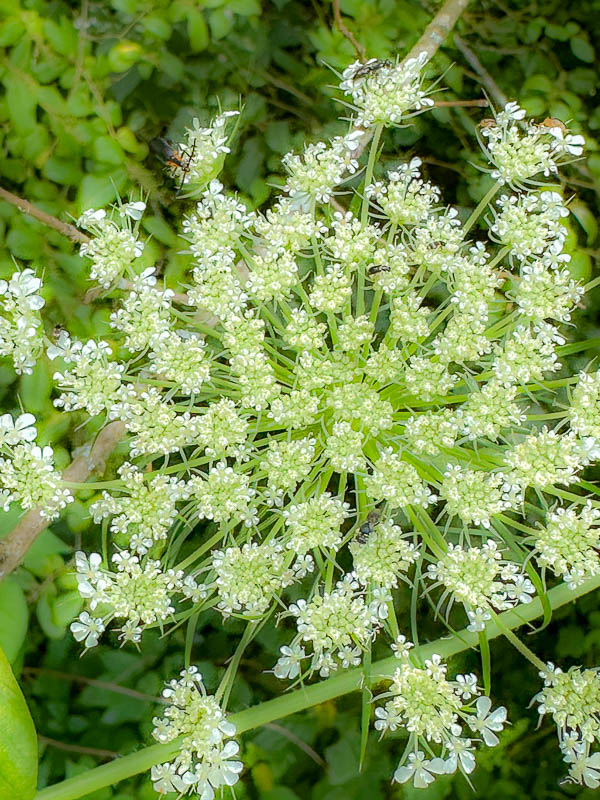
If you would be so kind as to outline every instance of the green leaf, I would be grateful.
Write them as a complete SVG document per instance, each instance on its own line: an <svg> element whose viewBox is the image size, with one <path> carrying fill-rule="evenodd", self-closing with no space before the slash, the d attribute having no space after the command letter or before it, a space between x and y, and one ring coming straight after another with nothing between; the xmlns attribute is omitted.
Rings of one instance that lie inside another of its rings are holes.
<svg viewBox="0 0 600 800"><path fill-rule="evenodd" d="M104 163L116 165L124 163L124 154L122 149L118 143L108 135L98 137L94 142L94 154L97 160Z"/></svg>
<svg viewBox="0 0 600 800"><path fill-rule="evenodd" d="M50 585L46 591L39 598L36 608L36 615L39 623L42 629L47 636L52 639L62 639L65 635L66 631L65 627L57 625L54 621L52 610L49 600L51 596L56 594L56 586Z"/></svg>
<svg viewBox="0 0 600 800"><path fill-rule="evenodd" d="M78 208L82 211L91 208L97 208L105 206L116 201L116 192L121 191L125 182L126 176L125 170L115 170L114 172L100 175L86 175L81 182L79 190L79 195Z"/></svg>
<svg viewBox="0 0 600 800"><path fill-rule="evenodd" d="M587 246L591 246L595 241L598 234L598 223L595 214L590 210L586 204L579 200L576 200L569 204L569 209L585 233Z"/></svg>
<svg viewBox="0 0 600 800"><path fill-rule="evenodd" d="M212 38L217 39L221 39L227 35L231 30L234 24L234 14L228 9L219 8L209 13L209 25L211 30Z"/></svg>
<svg viewBox="0 0 600 800"><path fill-rule="evenodd" d="M24 559L23 564L28 570L38 577L46 577L52 570L48 568L55 563L55 556L69 553L71 549L57 536L49 530L47 528L36 538L27 553Z"/></svg>
<svg viewBox="0 0 600 800"><path fill-rule="evenodd" d="M27 375L26 374L21 377L21 394L24 406L32 413L36 414L47 410L48 403L52 390L53 383L52 376L53 371L49 362L45 360L39 360L33 369L31 374Z"/></svg>
<svg viewBox="0 0 600 800"><path fill-rule="evenodd" d="M545 30L546 36L552 39L559 41L568 41L570 34L569 29L565 26L550 23L546 25Z"/></svg>
<svg viewBox="0 0 600 800"><path fill-rule="evenodd" d="M195 8L191 8L188 13L187 20L188 34L192 51L197 52L204 50L208 45L210 41L208 29L206 22L202 13Z"/></svg>
<svg viewBox="0 0 600 800"><path fill-rule="evenodd" d="M566 266L570 274L573 279L585 282L591 278L592 270L592 263L589 255L579 250L577 250L571 254L571 260Z"/></svg>
<svg viewBox="0 0 600 800"><path fill-rule="evenodd" d="M75 619L82 609L83 605L83 600L77 588L75 590L59 595L57 599L51 604L52 616L53 621L57 626L65 628Z"/></svg>
<svg viewBox="0 0 600 800"><path fill-rule="evenodd" d="M24 33L25 31L25 27L21 19L17 17L11 17L3 21L0 31L0 47L7 47L15 44Z"/></svg>
<svg viewBox="0 0 600 800"><path fill-rule="evenodd" d="M170 247L177 247L180 241L170 226L165 219L157 216L143 217L143 227L156 239L162 243Z"/></svg>
<svg viewBox="0 0 600 800"><path fill-rule="evenodd" d="M258 0L230 0L227 5L227 8L237 14L244 16L256 15L261 13L261 6Z"/></svg>
<svg viewBox="0 0 600 800"><path fill-rule="evenodd" d="M23 135L32 132L37 124L36 114L37 96L35 85L27 84L15 76L11 75L4 78L4 84L6 92L6 103L11 123L17 133Z"/></svg>
<svg viewBox="0 0 600 800"><path fill-rule="evenodd" d="M13 227L6 236L6 245L10 252L17 258L28 260L34 260L41 257L45 248L45 244L43 236L30 227L24 229L20 227Z"/></svg>
<svg viewBox="0 0 600 800"><path fill-rule="evenodd" d="M24 641L28 625L28 609L23 590L14 577L9 576L0 583L0 649L3 650L8 660L12 663L16 658Z"/></svg>
<svg viewBox="0 0 600 800"><path fill-rule="evenodd" d="M570 44L571 50L578 59L587 63L593 63L595 59L595 51L592 45L587 39L580 37L571 38Z"/></svg>
<svg viewBox="0 0 600 800"><path fill-rule="evenodd" d="M0 715L0 798L24 800L30 800L35 796L37 777L37 741L35 729L24 698L17 683L5 654L0 649L0 707L3 711Z"/></svg>

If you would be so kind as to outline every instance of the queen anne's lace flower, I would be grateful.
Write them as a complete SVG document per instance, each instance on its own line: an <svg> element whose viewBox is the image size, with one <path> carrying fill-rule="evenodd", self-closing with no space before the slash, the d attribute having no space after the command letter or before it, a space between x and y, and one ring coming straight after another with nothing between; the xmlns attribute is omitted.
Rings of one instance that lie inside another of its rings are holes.
<svg viewBox="0 0 600 800"><path fill-rule="evenodd" d="M573 390L569 412L570 424L571 428L578 436L600 440L600 369L596 373L580 373L578 382Z"/></svg>
<svg viewBox="0 0 600 800"><path fill-rule="evenodd" d="M367 494L375 501L386 500L390 509L400 508L410 505L414 505L426 507L437 499L420 477L414 466L402 460L400 455L394 452L392 448L386 448L375 463L373 473L366 478L365 487Z"/></svg>
<svg viewBox="0 0 600 800"><path fill-rule="evenodd" d="M447 468L440 490L440 495L446 502L446 509L449 516L458 515L466 525L473 524L489 528L491 517L512 507L515 503L515 492L506 482L505 476L499 473L490 473L486 471L474 470L456 465Z"/></svg>
<svg viewBox="0 0 600 800"><path fill-rule="evenodd" d="M124 484L122 491L126 493L120 496L104 491L101 500L95 502L90 508L94 521L98 522L107 517L111 517L110 528L115 535L125 535L130 541L135 538L136 546L132 547L133 551L142 552L158 540L165 539L177 513L177 503L188 497L188 489L184 482L172 477L159 474L149 480L145 480L145 474L127 462L119 468L118 473Z"/></svg>
<svg viewBox="0 0 600 800"><path fill-rule="evenodd" d="M560 252L568 230L559 221L569 215L568 209L564 206L561 196L555 192L542 192L510 196L502 195L496 202L500 210L496 217L491 229L502 243L510 247L512 253L519 259L525 259L537 255L542 255L547 248Z"/></svg>
<svg viewBox="0 0 600 800"><path fill-rule="evenodd" d="M271 441L265 456L265 462L264 467L267 473L269 487L284 490L293 490L297 483L307 477L313 466L315 450L315 439L305 437L300 439L289 441Z"/></svg>
<svg viewBox="0 0 600 800"><path fill-rule="evenodd" d="M249 487L249 476L227 465L225 461L221 461L211 468L206 476L193 476L188 485L191 493L195 496L197 503L197 512L200 517L221 522L227 521L233 518L237 521L243 518L250 524L248 514L252 507L255 490Z"/></svg>
<svg viewBox="0 0 600 800"><path fill-rule="evenodd" d="M151 777L156 791L162 793L177 792L181 794L193 793L203 800L213 800L216 791L225 786L233 786L238 780L244 764L238 759L239 746L232 738L236 732L235 726L227 720L216 699L206 693L201 675L195 666L181 671L179 680L171 680L162 694L169 703L162 718L155 717L153 735L156 740L163 744L180 738L179 750L172 761L152 766Z"/></svg>
<svg viewBox="0 0 600 800"><path fill-rule="evenodd" d="M192 190L203 189L221 170L224 157L229 152L227 128L231 119L239 115L239 111L227 111L214 118L208 127L202 127L200 120L195 118L192 123L192 127L186 130L186 142L181 154L181 165L176 165L171 168L175 179L182 182L183 186Z"/></svg>
<svg viewBox="0 0 600 800"><path fill-rule="evenodd" d="M505 462L511 470L510 481L524 487L531 486L541 489L551 488L555 483L567 485L575 481L580 470L588 462L585 452L573 433L561 434L544 428L540 433L529 435L506 453Z"/></svg>
<svg viewBox="0 0 600 800"><path fill-rule="evenodd" d="M289 533L288 547L297 553L303 554L314 548L331 548L335 550L339 547L342 538L341 527L344 520L348 515L349 505L325 492L319 497L297 504L291 504L283 512L286 528Z"/></svg>
<svg viewBox="0 0 600 800"><path fill-rule="evenodd" d="M218 609L225 615L242 614L252 617L259 617L266 611L274 596L294 581L294 574L285 555L284 549L280 543L273 541L260 544L256 542L247 543L241 547L229 547L222 551L212 551L212 567L216 573L216 584L219 601Z"/></svg>
<svg viewBox="0 0 600 800"><path fill-rule="evenodd" d="M558 326L570 320L583 292L567 272L563 200L551 191L520 193L521 187L581 152L582 140L553 120L525 123L524 112L512 103L481 127L495 180L487 200L504 184L511 187L488 214L480 208L463 226L458 209L443 205L440 191L423 177L419 158L396 164L386 176L375 163L382 126L401 123L430 104L422 75L426 55L400 65L374 59L348 67L342 85L351 118L347 134L286 156L287 185L266 211L251 212L217 180L230 144L230 113L207 125L194 122L181 145L174 146L171 167L181 191L199 198L183 221L184 258L165 269L164 288L139 264L142 200L84 214L80 221L92 237L81 250L91 261L91 273L106 289L126 292L112 316L111 341L76 342L63 330L46 349L59 362L57 407L81 413L123 422L128 455L117 448L90 511L113 541L103 541L103 554L75 556L79 592L87 605L71 630L86 649L114 622L122 643L139 643L144 627L181 622L210 608L258 621L280 604L297 620L297 634L282 650L273 674L293 680L359 666L378 631L390 634L400 667L376 717L376 730L409 729L408 749L394 779L425 788L439 774L474 771L476 743L496 744L507 713L493 708L471 675L449 680L439 657L424 663L398 629L406 605L396 588L415 569L415 601L423 581L435 609L462 603L470 632L481 633L497 611L528 602L542 581L532 570L550 571L573 587L599 574L596 505L585 501L585 482L570 490L582 498L576 507L548 509L542 492L555 497L600 455L600 380L596 373L551 381L565 337ZM174 702L155 730L160 742L183 738L178 756L152 770L159 792L194 793L205 800L237 779L241 766L223 714L191 671L168 690ZM19 412L0 417L0 508L38 506L52 519L71 498L53 467L51 450L36 447L36 420ZM42 350L40 282L29 269L0 284L0 352L27 373ZM590 752L583 721L560 739L572 780L600 784L599 754ZM486 221L491 232L486 242L467 239L475 226L481 240ZM228 697L237 656L219 691ZM537 422L557 419L557 430L537 429ZM40 430L48 439L57 430L51 423ZM362 154L374 132L371 158ZM340 579L351 557L355 571Z"/></svg>
<svg viewBox="0 0 600 800"><path fill-rule="evenodd" d="M349 547L353 557L353 568L357 578L363 585L368 585L370 580L387 588L397 588L399 577L408 570L418 557L418 548L407 539L401 528L390 519L373 527L364 541L354 540Z"/></svg>
<svg viewBox="0 0 600 800"><path fill-rule="evenodd" d="M516 589L522 602L530 602L534 587L528 579L525 584L520 578L519 567L515 564L504 560L494 541L489 539L482 547L466 547L450 544L446 553L428 567L427 577L442 584L455 600L463 603L467 610L508 609L517 604ZM477 629L483 630L484 626L473 626Z"/></svg>
<svg viewBox="0 0 600 800"><path fill-rule="evenodd" d="M398 225L409 226L417 225L428 216L439 201L441 196L439 188L423 180L420 176L421 159L414 157L409 163L400 165L397 169L388 173L386 182L376 182L367 187L366 191L368 196L375 199L376 203L390 221Z"/></svg>
<svg viewBox="0 0 600 800"><path fill-rule="evenodd" d="M538 703L539 715L551 714L556 725L558 737L564 760L570 768L566 781L577 783L593 789L600 785L600 752L589 754L593 745L600 743L600 682L597 669L584 669L575 666L564 672L550 663L539 673L544 682L544 687L532 700Z"/></svg>
<svg viewBox="0 0 600 800"><path fill-rule="evenodd" d="M556 574L562 576L571 588L575 588L589 578L600 574L600 561L597 554L600 549L600 512L589 503L578 511L575 507L567 508L558 508L548 515L545 525L536 533L535 542L536 559L542 565L549 568Z"/></svg>
<svg viewBox="0 0 600 800"><path fill-rule="evenodd" d="M135 259L139 258L143 254L144 244L138 240L135 231L136 226L132 229L130 217L126 216L124 228L122 217L117 221L108 216L103 209L85 212L77 221L78 226L84 228L93 234L93 238L80 246L80 256L84 256L92 261L90 272L90 277L98 282L103 288L109 288L119 276L130 269Z"/></svg>
<svg viewBox="0 0 600 800"><path fill-rule="evenodd" d="M32 269L26 269L21 272L14 273L9 281L0 280L0 357L9 356L12 360L15 371L19 374L31 374L43 347L43 327L39 312L46 302L38 292L42 285L42 281L36 277Z"/></svg>
<svg viewBox="0 0 600 800"><path fill-rule="evenodd" d="M54 468L54 454L52 448L48 446L42 448L27 440L9 448L4 448L8 453L7 457L0 457L0 507L7 511L10 504L15 501L23 510L38 508L40 515L48 521L57 518L63 508L74 499L70 491L61 486L61 475Z"/></svg>
<svg viewBox="0 0 600 800"><path fill-rule="evenodd" d="M569 155L581 155L583 142L583 137L567 133L565 136L558 125L537 124L529 123L523 132L517 123L524 119L526 112L515 103L511 102L496 117L495 123L482 128L482 135L486 138L485 147L494 166L491 174L498 182L518 187L529 182L540 173L547 177L557 173L559 164Z"/></svg>
<svg viewBox="0 0 600 800"><path fill-rule="evenodd" d="M297 639L293 644L300 642L310 643L312 650L310 672L318 671L322 677L327 677L332 671L336 671L348 657L348 650L356 652L359 664L361 651L374 636L381 623L371 612L364 599L361 591L349 575L330 592L318 593L308 602L302 599L289 607L289 613L295 617L298 631Z"/></svg>
<svg viewBox="0 0 600 800"><path fill-rule="evenodd" d="M409 59L397 65L372 59L364 64L357 60L344 70L340 87L345 94L351 98L352 104L356 111L356 125L367 128L375 124L398 125L406 116L410 116L416 111L432 106L433 102L422 88L422 69L428 59L427 53L422 52L415 58Z"/></svg>

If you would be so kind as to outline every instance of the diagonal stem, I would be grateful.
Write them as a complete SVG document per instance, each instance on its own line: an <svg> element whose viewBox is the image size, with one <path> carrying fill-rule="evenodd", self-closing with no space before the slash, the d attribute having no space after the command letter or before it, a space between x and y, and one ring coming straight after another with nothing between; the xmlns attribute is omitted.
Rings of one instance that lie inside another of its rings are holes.
<svg viewBox="0 0 600 800"><path fill-rule="evenodd" d="M294 691L232 715L228 719L235 725L239 734L360 689L364 676L364 671L358 667L313 685ZM154 745L115 761L41 790L34 800L75 800L104 787L111 786L133 775L146 771L156 764L170 760L178 751L178 741L167 744ZM486 630L488 640L499 637L506 630L511 631L541 616L543 612L542 604L539 598L535 598L531 603L498 615L499 626L492 619ZM445 659L469 648L477 646L479 634L463 629L454 636L442 638L418 648L418 659L430 658L435 652ZM600 587L600 576L595 576L572 591L563 583L549 591L547 597L553 610ZM370 685L374 686L392 677L399 664L394 656L371 664Z"/></svg>

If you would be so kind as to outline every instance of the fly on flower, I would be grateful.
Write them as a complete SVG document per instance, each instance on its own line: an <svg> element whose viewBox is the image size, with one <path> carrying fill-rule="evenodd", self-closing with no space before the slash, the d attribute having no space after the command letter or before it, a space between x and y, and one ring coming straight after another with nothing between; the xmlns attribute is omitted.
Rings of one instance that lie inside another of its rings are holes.
<svg viewBox="0 0 600 800"><path fill-rule="evenodd" d="M180 173L182 177L178 192L180 191L190 170L196 147L195 142L189 151L180 147L176 147L172 141L167 138L158 137L150 140L150 148L155 155L168 167L175 173Z"/></svg>
<svg viewBox="0 0 600 800"><path fill-rule="evenodd" d="M356 537L356 541L363 545L366 542L369 536L373 531L375 526L380 522L381 514L379 510L375 509L367 515L367 520L360 526L359 531Z"/></svg>
<svg viewBox="0 0 600 800"><path fill-rule="evenodd" d="M368 268L367 272L369 276L377 275L378 274L392 271L389 265L376 264Z"/></svg>
<svg viewBox="0 0 600 800"><path fill-rule="evenodd" d="M547 117L539 125L548 128L559 128L565 135L568 130L566 125L560 120L555 118Z"/></svg>
<svg viewBox="0 0 600 800"><path fill-rule="evenodd" d="M389 59L381 60L375 58L371 58L366 62L358 67L355 71L352 80L356 81L367 77L371 74L385 68L391 68L393 65Z"/></svg>

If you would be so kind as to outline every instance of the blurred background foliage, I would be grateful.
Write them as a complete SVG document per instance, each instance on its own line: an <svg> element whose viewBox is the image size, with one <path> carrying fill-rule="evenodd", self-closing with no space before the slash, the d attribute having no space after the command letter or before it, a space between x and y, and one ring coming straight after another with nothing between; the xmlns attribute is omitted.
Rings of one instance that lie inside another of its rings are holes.
<svg viewBox="0 0 600 800"><path fill-rule="evenodd" d="M0 0L0 186L68 222L85 209L113 202L117 196L147 197L145 264L156 264L173 289L187 267L171 228L187 207L148 147L154 136L168 136L176 141L194 116L206 121L221 108L244 108L223 180L252 207L264 206L281 179L280 156L306 141L341 132L333 88L335 73L357 57L350 43L337 28L329 0L105 0L71 3L55 0ZM81 606L69 569L74 547L92 549L98 533L87 514L91 491L70 506L63 519L40 537L15 575L0 584L0 643L21 678L41 741L40 786L55 782L147 743L161 683L181 668L185 630L167 639L147 633L141 652L100 646L80 661L67 627ZM520 720L504 736L499 747L481 756L473 791L462 777L439 780L426 792L389 784L402 741L371 742L363 772L358 773L359 697L329 703L244 737L247 779L236 787L236 797L260 800L338 800L396 798L509 800L592 797L591 791L558 784L563 769L550 723L536 730L536 712L523 710L540 685L534 670L501 641L493 643L494 697L509 707L510 718ZM475 0L432 63L436 73L443 73L443 100L489 98L497 107L507 98L518 100L532 116L559 118L587 137L587 158L565 170L564 197L574 196L569 236L573 273L587 280L598 257L598 213L600 205L599 87L600 1ZM30 264L44 277L48 333L62 323L77 337L107 336L108 302L86 303L86 266L71 242L0 200L0 279ZM485 108L439 107L390 136L383 160L391 163L418 154L448 200L466 209L482 198L487 182L474 133ZM344 22L372 58L406 54L441 3L415 0L340 0ZM42 443L52 442L62 467L93 432L80 415L60 415L52 406L52 364L41 360L31 376L16 377L9 364L0 360L0 407L5 410L27 409L39 416ZM530 639L540 655L564 665L600 663L600 614L596 595L557 612L551 626ZM270 624L244 656L231 707L244 708L281 692L280 684L268 673L286 633ZM215 686L240 634L239 623L206 615L194 638L194 655L210 689ZM147 777L90 795L93 800L149 800L155 796ZM578 318L578 337L598 335L597 302L592 301ZM476 668L475 654L466 654L452 664L456 670ZM17 514L0 518L0 536L10 531Z"/></svg>

